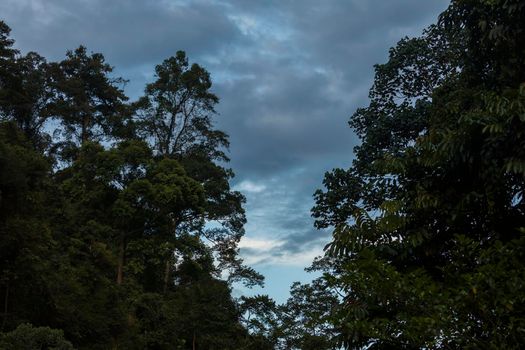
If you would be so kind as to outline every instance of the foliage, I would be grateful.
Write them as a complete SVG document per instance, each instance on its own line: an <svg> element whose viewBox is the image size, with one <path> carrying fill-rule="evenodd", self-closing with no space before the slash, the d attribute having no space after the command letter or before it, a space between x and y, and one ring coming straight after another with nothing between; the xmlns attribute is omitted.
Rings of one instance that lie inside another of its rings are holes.
<svg viewBox="0 0 525 350"><path fill-rule="evenodd" d="M55 118L60 121L63 127L62 133L67 137L79 143L84 143L91 140L99 140L103 135L107 138L118 136L118 130L125 121L125 109L123 103L127 98L117 85L125 82L120 78L109 78L113 68L105 62L104 56L98 52L89 55L85 47L81 46L75 50L67 52L64 60L58 63L49 64L50 85L53 96L49 104L50 114Z"/></svg>
<svg viewBox="0 0 525 350"><path fill-rule="evenodd" d="M7 349L24 349L31 350L35 349L50 350L72 350L74 349L71 343L64 339L63 331L52 329L48 327L34 327L29 324L21 324L13 331L3 334L0 333L0 347Z"/></svg>
<svg viewBox="0 0 525 350"><path fill-rule="evenodd" d="M333 322L343 336L343 345L347 348L385 349L497 348L518 349L525 339L523 253L524 202L523 193L525 182L523 168L525 139L523 134L525 85L524 39L525 1L477 1L457 0L441 15L437 24L429 27L420 38L402 40L390 52L389 62L376 66L376 75L368 107L357 110L349 122L363 143L355 149L356 158L349 170L338 169L326 175L324 183L327 190L315 193L317 204L313 211L317 227L335 227L333 240L326 249L335 260L334 273L328 281L344 291L343 311Z"/></svg>
<svg viewBox="0 0 525 350"><path fill-rule="evenodd" d="M361 140L350 170L336 169L325 175L325 190L316 191L313 212L318 228L333 227L333 240L327 247L327 255L315 261L311 268L324 274L308 284L293 284L289 300L281 306L266 296L231 298L232 282L242 282L249 286L262 284L264 278L239 258L238 244L245 231L244 196L229 187L233 172L225 167L228 136L213 126L217 101L209 73L180 52L156 66L156 80L146 86L143 97L130 104L121 88L124 80L112 76L113 69L101 53L89 53L84 46L68 52L62 62L50 62L36 53L20 54L13 46L9 27L0 20L0 301L0 346L5 348L92 349L363 349L518 349L525 341L525 199L525 0L453 0L447 10L418 38L404 38L390 51L388 63L375 66L376 76L370 92L370 105L355 112L349 123Z"/></svg>
<svg viewBox="0 0 525 350"><path fill-rule="evenodd" d="M147 85L144 98L129 104L121 88L124 80L112 76L113 69L100 53L91 53L83 46L67 53L61 62L49 62L34 52L23 56L14 49L9 27L0 21L0 295L2 307L0 311L1 348L41 349L93 349L220 349L249 348L256 342L241 324L238 304L231 296L232 282L243 282L248 285L262 284L263 277L241 261L237 245L244 233L244 197L230 188L231 170L223 167L226 161L227 134L213 128L214 106L219 99L210 92L211 80L208 71L196 64L190 66L184 53L180 52L157 67L157 81Z"/></svg>
<svg viewBox="0 0 525 350"><path fill-rule="evenodd" d="M283 338L280 345L280 349L299 349L303 350L326 349L336 349L338 340L337 333L331 322L337 311L339 302L339 298L333 289L328 285L324 279L318 278L308 284L303 285L297 282L292 285L290 292L291 296L282 307L282 313L281 317Z"/></svg>
<svg viewBox="0 0 525 350"><path fill-rule="evenodd" d="M295 282L291 287L290 296L284 304L278 305L266 295L258 295L251 297L241 297L240 308L242 316L242 322L249 332L251 337L258 340L259 347L263 349L300 349L305 350L338 349L339 334L332 322L339 312L339 296L334 288L323 278L318 278L308 284L302 284Z"/></svg>
<svg viewBox="0 0 525 350"><path fill-rule="evenodd" d="M184 52L178 51L175 56L166 60L155 68L157 80L147 85L145 90L145 94L136 104L137 112L137 122L139 133L145 137L153 140L153 147L159 154L169 155L193 153L197 151L204 152L214 159L225 159L226 157L220 148L228 145L227 135L220 131L212 129L212 117L215 112L214 107L219 98L209 91L212 85L209 73L203 68L197 64L190 65Z"/></svg>

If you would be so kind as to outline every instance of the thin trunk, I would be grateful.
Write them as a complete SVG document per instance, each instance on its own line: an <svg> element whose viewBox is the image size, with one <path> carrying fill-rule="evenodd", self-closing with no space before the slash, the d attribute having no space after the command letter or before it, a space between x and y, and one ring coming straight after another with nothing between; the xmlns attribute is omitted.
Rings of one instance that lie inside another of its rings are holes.
<svg viewBox="0 0 525 350"><path fill-rule="evenodd" d="M117 338L113 337L112 340L112 345L111 349L114 350L118 350L119 346L119 344Z"/></svg>
<svg viewBox="0 0 525 350"><path fill-rule="evenodd" d="M117 285L121 285L123 280L123 271L125 256L125 242L124 237L121 237L121 239L119 249L118 263L117 276Z"/></svg>
<svg viewBox="0 0 525 350"><path fill-rule="evenodd" d="M194 350L196 350L196 333L194 329L193 333L192 348Z"/></svg>
<svg viewBox="0 0 525 350"><path fill-rule="evenodd" d="M165 294L167 292L169 281L171 270L171 255L167 260L166 262L164 276L164 280L163 293Z"/></svg>
<svg viewBox="0 0 525 350"><path fill-rule="evenodd" d="M176 112L172 113L170 121L168 133L165 136L165 146L164 155L168 155L172 152L170 152L170 148L171 140L173 136L173 131L176 125Z"/></svg>
<svg viewBox="0 0 525 350"><path fill-rule="evenodd" d="M81 139L81 143L83 144L88 141L88 132L90 121L90 120L89 116L85 115L83 118L82 122Z"/></svg>
<svg viewBox="0 0 525 350"><path fill-rule="evenodd" d="M4 305L4 313L3 318L2 325L0 330L3 331L7 320L8 310L9 291L9 281L8 279L5 290Z"/></svg>
<svg viewBox="0 0 525 350"><path fill-rule="evenodd" d="M173 145L173 149L172 149L170 154L173 155L177 150L179 142L180 137L182 136L187 126L193 112L193 110L195 106L195 102L194 102L191 108L189 114L184 107L184 103L182 106L182 111L183 117L182 126L179 132L175 138Z"/></svg>

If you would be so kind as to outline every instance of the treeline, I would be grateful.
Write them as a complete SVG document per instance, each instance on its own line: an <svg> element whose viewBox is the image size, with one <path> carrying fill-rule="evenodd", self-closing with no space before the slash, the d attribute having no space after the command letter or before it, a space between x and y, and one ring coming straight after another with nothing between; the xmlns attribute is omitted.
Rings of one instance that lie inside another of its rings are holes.
<svg viewBox="0 0 525 350"><path fill-rule="evenodd" d="M238 243L244 233L245 217L242 194L231 189L229 183L234 174L227 164L228 135L214 128L215 106L219 99L211 91L212 84L209 73L197 64L190 64L182 51L155 67L155 81L146 85L143 97L130 102L123 91L125 80L115 76L101 53L89 53L85 46L69 52L61 62L49 62L34 51L23 55L15 49L8 25L0 21L0 349L156 349L261 349L322 348L335 342L327 333L327 316L339 300L332 294L314 294L312 286L295 284L288 302L279 306L267 296L232 298L233 283L241 283L248 287L263 284L264 277L244 264L239 255Z"/></svg>
<svg viewBox="0 0 525 350"><path fill-rule="evenodd" d="M342 293L340 307L334 310L331 320L343 345L351 349L522 349L525 341L525 0L453 0L445 12L417 38L404 38L390 51L388 63L375 66L375 80L370 92L370 104L354 113L349 123L361 140L361 144L354 149L355 159L349 169L336 169L326 174L324 181L325 189L315 192L316 205L312 212L318 228L335 227L333 239L327 248L327 257L322 260L326 274L323 280Z"/></svg>
<svg viewBox="0 0 525 350"><path fill-rule="evenodd" d="M83 47L68 52L61 62L50 62L35 52L22 55L14 49L9 27L0 21L0 332L0 349L70 349L222 349L252 348L253 338L242 324L240 306L231 296L231 283L237 282L254 285L263 283L263 277L242 263L236 246L244 232L245 214L243 209L244 197L230 188L231 170L223 167L226 161L227 135L213 127L214 107L219 99L212 93L209 73L197 64L190 64L184 53L179 52L156 67L156 80L146 86L143 97L131 104L122 89L125 81L112 75L112 69L101 54L91 53Z"/></svg>
<svg viewBox="0 0 525 350"><path fill-rule="evenodd" d="M230 189L228 182L234 174L225 167L227 135L213 128L214 107L218 99L211 91L210 75L181 52L156 67L156 80L146 86L143 98L130 104L122 90L124 80L113 77L101 54L90 54L82 47L68 53L62 62L49 62L34 52L21 56L13 47L6 24L0 24L0 305L1 325L0 348L163 349L521 349L525 335L525 0L453 0L447 10L419 38L404 38L390 51L388 63L377 65L368 107L357 109L349 123L361 140L351 167L328 172L312 210L316 227L335 229L325 254L309 268L324 273L310 284L293 284L289 301L280 306L266 296L231 298L231 283L262 284L262 276L242 264L237 247L245 221L242 195Z"/></svg>

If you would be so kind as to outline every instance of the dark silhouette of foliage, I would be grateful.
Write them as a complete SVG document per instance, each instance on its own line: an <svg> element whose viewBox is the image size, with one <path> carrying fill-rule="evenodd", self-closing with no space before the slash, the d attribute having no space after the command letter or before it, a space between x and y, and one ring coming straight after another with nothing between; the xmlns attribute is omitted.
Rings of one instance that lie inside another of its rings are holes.
<svg viewBox="0 0 525 350"><path fill-rule="evenodd" d="M157 67L158 80L146 87L146 97L131 105L121 88L124 80L111 77L112 69L100 53L89 53L85 46L68 52L62 62L49 62L34 52L23 56L14 49L9 27L0 21L0 299L0 347L18 349L117 349L223 349L250 348L253 340L241 323L238 302L231 297L232 282L242 282L250 286L262 283L263 277L251 268L243 265L237 245L244 232L244 196L230 189L231 170L222 167L226 159L227 134L213 128L214 106L219 99L210 92L211 80L208 71L196 64L190 66L184 53L180 52ZM175 127L166 129L170 116ZM231 277L221 280L222 273Z"/></svg>
<svg viewBox="0 0 525 350"><path fill-rule="evenodd" d="M326 175L324 183L326 189L315 193L317 203L312 212L318 227L335 227L333 240L326 249L335 261L329 282L344 291L343 312L333 321L343 337L342 346L354 349L411 349L494 348L518 349L525 340L523 311L525 282L523 259L525 217L523 200L525 143L524 133L525 53L524 39L525 1L479 1L457 0L417 39L403 39L390 52L389 62L376 66L376 75L368 107L356 110L349 123L363 142L355 150L356 157L349 170L337 169Z"/></svg>
<svg viewBox="0 0 525 350"><path fill-rule="evenodd" d="M316 260L309 269L323 274L308 284L293 283L288 301L280 306L265 295L233 299L232 284L261 285L264 278L240 259L238 244L245 231L244 195L229 188L233 170L226 168L228 136L213 126L218 98L212 91L210 74L180 51L157 66L155 80L146 86L143 97L130 104L123 90L124 79L112 77L113 69L100 53L91 53L83 46L67 52L64 61L50 62L33 51L24 55L15 49L9 27L0 20L0 348L13 349L317 349L519 349L525 341L525 127L525 0L453 0L447 10L417 38L404 38L390 51L388 62L375 66L376 74L368 106L357 110L348 122L363 142L355 148L355 158L350 169L335 169L325 175L324 189L315 192L316 205L312 210L316 228L334 228L326 255Z"/></svg>

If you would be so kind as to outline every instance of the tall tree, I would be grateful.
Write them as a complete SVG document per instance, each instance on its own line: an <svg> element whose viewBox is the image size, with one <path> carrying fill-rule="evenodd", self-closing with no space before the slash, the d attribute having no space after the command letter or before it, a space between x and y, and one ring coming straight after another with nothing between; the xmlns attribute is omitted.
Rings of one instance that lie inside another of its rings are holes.
<svg viewBox="0 0 525 350"><path fill-rule="evenodd" d="M137 124L140 134L154 144L153 149L159 154L165 156L181 156L198 151L205 152L209 159L226 159L222 148L228 145L227 134L213 129L212 118L215 113L214 107L218 102L218 97L209 91L212 85L209 73L203 68L197 64L190 65L184 51L178 51L175 57L170 57L155 68L157 81L146 85L145 94L137 103Z"/></svg>
<svg viewBox="0 0 525 350"><path fill-rule="evenodd" d="M51 256L50 250L54 243L47 223L45 206L46 202L46 176L50 170L48 162L39 154L33 150L31 144L17 128L14 123L0 123L0 286L1 308L0 331L7 330L31 314L37 320L43 315L35 310L31 310L30 306L38 300L38 288L45 286L45 272L50 263L46 259ZM44 306L41 311L46 311Z"/></svg>
<svg viewBox="0 0 525 350"><path fill-rule="evenodd" d="M0 20L0 58L2 61L2 63L5 63L5 60L12 60L19 51L13 48L14 40L9 37L11 29L5 22Z"/></svg>
<svg viewBox="0 0 525 350"><path fill-rule="evenodd" d="M223 168L228 135L213 128L214 105L219 99L209 91L211 85L209 73L196 64L189 66L182 52L157 68L158 80L147 87L145 97L135 107L139 109L134 116L120 87L123 80L111 78L112 70L101 54L88 54L84 47L68 52L65 61L49 63L35 52L21 56L14 48L7 25L0 23L0 347L27 347L95 349L218 349L253 348L256 343L243 326L238 304L232 297L232 282L241 280L249 285L262 283L262 276L241 261L237 244L244 232L244 197L230 188L231 170ZM156 129L164 144L156 141Z"/></svg>
<svg viewBox="0 0 525 350"><path fill-rule="evenodd" d="M96 141L105 138L115 137L122 129L125 119L125 108L124 103L127 99L120 87L124 83L123 79L110 77L113 68L105 62L104 56L99 53L88 54L86 47L81 46L73 51L68 51L64 60L58 63L52 64L50 68L52 79L52 85L54 96L51 112L60 122L63 127L64 136L71 138L79 144L89 141Z"/></svg>
<svg viewBox="0 0 525 350"><path fill-rule="evenodd" d="M48 64L43 57L34 52L21 56L19 52L13 48L14 40L9 38L10 29L5 23L0 21L0 121L13 121L32 143L34 147L41 149L48 147L50 142L49 136L43 129L45 124L49 117L48 110L49 103L52 96L49 84Z"/></svg>
<svg viewBox="0 0 525 350"><path fill-rule="evenodd" d="M190 65L184 51L178 51L175 57L170 57L155 67L156 81L146 86L145 94L135 105L135 122L137 133L142 139L150 144L156 156L176 159L184 168L188 176L202 184L205 198L202 210L198 215L186 216L184 220L180 220L179 228L183 231L190 231L209 241L214 247L222 269L228 269L231 281L243 281L249 285L262 284L262 276L244 265L238 254L237 245L244 233L243 227L246 221L244 210L242 206L245 200L241 193L230 190L229 181L234 175L232 171L217 163L228 161L224 152L228 146L228 137L224 132L214 129L213 118L216 114L214 108L219 98L211 92L212 84L209 72L196 63Z"/></svg>
<svg viewBox="0 0 525 350"><path fill-rule="evenodd" d="M348 348L503 348L518 349L525 339L523 314L525 281L523 259L525 217L523 195L525 181L523 124L525 81L524 41L525 1L478 1L456 0L420 38L401 40L391 52L387 64L376 66L376 78L370 93L370 106L357 111L349 122L363 141L356 149L356 158L349 170L336 170L325 177L326 191L316 191L317 206L312 210L318 227L335 226L334 238L327 251L338 259L341 270L337 283L345 292L343 306L347 312L337 321Z"/></svg>
<svg viewBox="0 0 525 350"><path fill-rule="evenodd" d="M17 57L16 60L12 61L9 70L9 76L4 81L0 101L0 111L1 119L14 121L36 148L43 149L49 146L50 140L49 135L45 132L44 128L49 118L49 114L48 110L52 95L49 85L48 65L45 59L33 51L24 56Z"/></svg>

